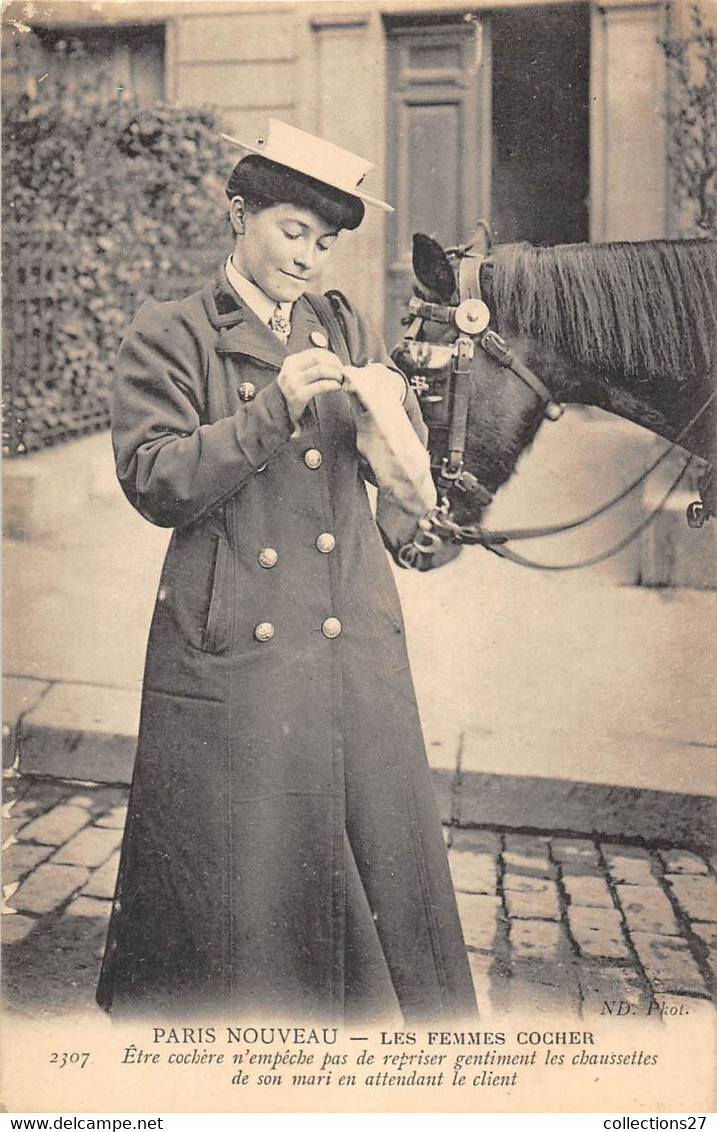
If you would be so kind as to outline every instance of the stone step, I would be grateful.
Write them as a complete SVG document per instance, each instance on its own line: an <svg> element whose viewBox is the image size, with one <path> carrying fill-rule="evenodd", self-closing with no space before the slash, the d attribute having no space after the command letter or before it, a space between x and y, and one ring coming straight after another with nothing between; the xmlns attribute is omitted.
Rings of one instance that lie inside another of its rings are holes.
<svg viewBox="0 0 717 1132"><path fill-rule="evenodd" d="M469 771L461 774L459 787L454 791L453 820L463 825L484 824L517 829L531 829L630 840L636 839L697 847L709 852L717 817L715 798L696 795L530 776L487 774Z"/></svg>
<svg viewBox="0 0 717 1132"><path fill-rule="evenodd" d="M129 783L135 755L140 705L139 692L121 688L57 682L51 685L19 715L4 724L11 735L17 769L23 774L102 783ZM19 704L15 680L5 677L3 685L12 689L9 697Z"/></svg>

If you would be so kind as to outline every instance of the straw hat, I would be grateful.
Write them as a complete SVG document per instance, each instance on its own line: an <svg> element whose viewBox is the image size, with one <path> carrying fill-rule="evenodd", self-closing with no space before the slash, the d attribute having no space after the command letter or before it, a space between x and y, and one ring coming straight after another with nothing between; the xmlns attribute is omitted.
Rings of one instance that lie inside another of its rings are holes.
<svg viewBox="0 0 717 1132"><path fill-rule="evenodd" d="M258 140L256 145L241 141L226 134L221 134L226 140L250 152L261 156L338 189L386 212L393 212L392 206L368 194L359 187L367 172L375 167L372 163L332 143L275 119L271 118L266 138Z"/></svg>

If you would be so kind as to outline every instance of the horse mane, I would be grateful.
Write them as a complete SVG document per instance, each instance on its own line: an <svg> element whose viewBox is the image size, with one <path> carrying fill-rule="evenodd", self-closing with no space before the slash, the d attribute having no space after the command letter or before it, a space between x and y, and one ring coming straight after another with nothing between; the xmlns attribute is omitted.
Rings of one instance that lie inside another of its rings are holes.
<svg viewBox="0 0 717 1132"><path fill-rule="evenodd" d="M499 326L511 325L585 366L644 381L657 379L677 385L710 372L717 324L717 242L707 239L678 241L663 240L535 247L525 243L500 246L491 253L492 265L491 301Z"/></svg>

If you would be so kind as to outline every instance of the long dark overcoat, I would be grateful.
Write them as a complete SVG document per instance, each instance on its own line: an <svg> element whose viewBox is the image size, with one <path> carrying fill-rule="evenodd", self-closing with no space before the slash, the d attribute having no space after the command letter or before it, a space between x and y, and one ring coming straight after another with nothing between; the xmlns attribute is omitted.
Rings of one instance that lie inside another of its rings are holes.
<svg viewBox="0 0 717 1132"><path fill-rule="evenodd" d="M406 1020L468 1016L476 1005L431 787L407 656L401 612L386 552L369 507L348 399L340 392L321 395L304 414L297 436L275 377L287 353L308 348L321 325L306 299L295 304L288 348L237 297L224 275L182 302L144 304L120 351L112 419L118 477L131 503L151 522L174 529L162 574L147 653L139 742L118 883L97 999L106 1007L178 1015L192 1009L253 1012L255 1017L374 1018L397 1001ZM342 315L353 363L388 360L380 340L347 303ZM410 394L406 409L421 429L417 407Z"/></svg>

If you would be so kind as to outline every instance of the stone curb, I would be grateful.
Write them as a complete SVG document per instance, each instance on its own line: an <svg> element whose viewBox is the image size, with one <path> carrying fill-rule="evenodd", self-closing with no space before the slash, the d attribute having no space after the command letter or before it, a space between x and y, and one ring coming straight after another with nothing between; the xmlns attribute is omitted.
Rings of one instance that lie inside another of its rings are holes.
<svg viewBox="0 0 717 1132"><path fill-rule="evenodd" d="M26 714L32 711L51 686L50 682L24 677L3 678L2 689L2 769L9 769L13 764L18 754L18 741L22 720Z"/></svg>
<svg viewBox="0 0 717 1132"><path fill-rule="evenodd" d="M140 693L128 689L80 684L56 683L49 686L15 717L3 723L10 737L16 768L21 774L102 783L130 783L134 761L140 705Z"/></svg>
<svg viewBox="0 0 717 1132"><path fill-rule="evenodd" d="M568 835L575 833L604 838L635 839L709 849L713 842L713 833L717 819L717 800L709 797L534 777L523 777L460 771L459 789L454 791L455 807L452 817L459 825L478 825L547 830Z"/></svg>

